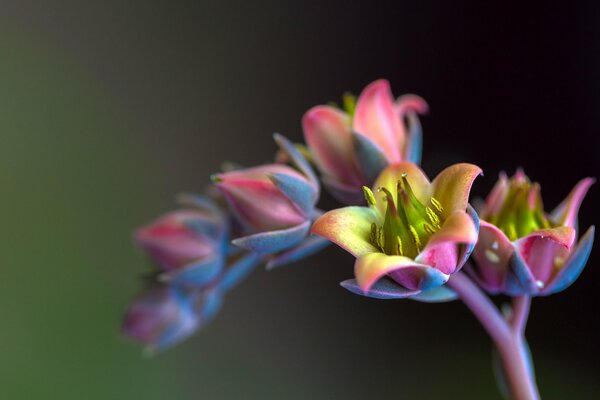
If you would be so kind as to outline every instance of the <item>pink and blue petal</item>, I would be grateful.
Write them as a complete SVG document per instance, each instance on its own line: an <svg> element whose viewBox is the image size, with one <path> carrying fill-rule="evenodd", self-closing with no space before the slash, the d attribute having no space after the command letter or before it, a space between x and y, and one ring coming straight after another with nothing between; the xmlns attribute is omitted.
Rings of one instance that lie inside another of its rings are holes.
<svg viewBox="0 0 600 400"><path fill-rule="evenodd" d="M547 287L542 290L542 295L548 295L556 293L566 289L577 279L583 270L586 264L592 249L594 239L595 229L592 225L580 240L578 245L557 275L552 280Z"/></svg>
<svg viewBox="0 0 600 400"><path fill-rule="evenodd" d="M408 298L412 300L428 303L436 303L447 302L455 300L458 298L458 295L446 285L442 285L429 290L423 291Z"/></svg>
<svg viewBox="0 0 600 400"><path fill-rule="evenodd" d="M315 204L318 199L319 194L316 188L306 180L292 175L281 173L274 173L269 176L271 180L278 189L291 201L307 216L311 215L314 209Z"/></svg>
<svg viewBox="0 0 600 400"><path fill-rule="evenodd" d="M368 137L363 135L352 132L353 142L359 167L366 181L367 185L371 185L377 178L381 172L389 163L384 153L380 147Z"/></svg>

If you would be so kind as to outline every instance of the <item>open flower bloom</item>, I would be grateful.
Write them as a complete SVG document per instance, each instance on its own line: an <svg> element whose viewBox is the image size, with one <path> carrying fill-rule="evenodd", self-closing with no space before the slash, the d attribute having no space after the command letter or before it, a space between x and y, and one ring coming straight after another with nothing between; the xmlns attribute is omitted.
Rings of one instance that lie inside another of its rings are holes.
<svg viewBox="0 0 600 400"><path fill-rule="evenodd" d="M479 240L473 254L474 265L468 269L475 280L490 293L501 293L513 296L526 294L531 295L547 295L561 291L573 283L584 268L592 247L594 235L594 226L590 227L577 244L577 214L582 201L589 188L595 181L591 178L585 178L578 183L564 201L550 214L544 213L539 184L532 183L520 169L510 180L502 173L499 180L487 198L480 215L482 219Z"/></svg>
<svg viewBox="0 0 600 400"><path fill-rule="evenodd" d="M367 188L363 188L368 207L351 206L330 211L315 221L312 232L330 240L351 253L357 258L355 264L355 281L346 281L341 284L353 292L379 298L393 298L410 297L426 301L444 300L451 297L451 291L440 287L464 264L477 240L479 220L468 204L469 193L474 180L481 172L480 168L471 164L456 164L442 171L431 183L419 167L412 163L402 162L387 167L375 182L374 189L377 195Z"/></svg>
<svg viewBox="0 0 600 400"><path fill-rule="evenodd" d="M173 211L159 218L135 232L134 239L162 269L159 279L164 282L200 287L209 283L219 275L224 265L228 234L227 222L224 216L217 207L206 200L203 208L187 209Z"/></svg>
<svg viewBox="0 0 600 400"><path fill-rule="evenodd" d="M233 240L234 244L251 251L261 253L273 253L288 249L306 239L312 220L316 216L315 205L319 196L319 187L317 179L307 162L288 140L276 134L275 139L298 168L298 170L286 165L276 164L269 164L256 167L231 171L214 175L213 180L237 218L244 226L249 235Z"/></svg>
<svg viewBox="0 0 600 400"><path fill-rule="evenodd" d="M193 290L161 284L152 287L145 291L132 302L125 314L122 326L122 333L132 339L145 344L149 352L159 351L178 343L188 337L212 319L220 307L222 299L218 291L205 291Z"/></svg>
<svg viewBox="0 0 600 400"><path fill-rule="evenodd" d="M356 101L351 95L344 98L344 110L331 106L322 105L314 107L305 113L303 120L304 137L316 164L322 175L322 181L332 195L345 204L359 204L363 202L361 186L371 186L379 174L387 165L404 161L420 163L422 141L420 124L416 113L425 113L429 107L423 99L415 95L401 96L395 103L387 80L378 80L367 86Z"/></svg>

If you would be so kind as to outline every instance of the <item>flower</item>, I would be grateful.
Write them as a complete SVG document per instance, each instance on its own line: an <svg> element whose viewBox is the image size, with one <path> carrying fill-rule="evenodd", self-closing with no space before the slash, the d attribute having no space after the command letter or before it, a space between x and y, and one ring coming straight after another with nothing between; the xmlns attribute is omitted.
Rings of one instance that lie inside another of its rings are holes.
<svg viewBox="0 0 600 400"><path fill-rule="evenodd" d="M385 80L377 80L366 87L357 100L348 94L344 98L344 110L332 106L320 105L312 108L305 113L302 120L305 140L317 167L321 173L323 183L334 197L345 204L360 204L364 200L360 188L364 186L371 186L379 174L387 165L403 161L420 162L422 140L419 121L416 113L426 113L428 108L426 101L415 95L401 96L395 104L391 92L389 82ZM407 118L408 126L404 125Z"/></svg>
<svg viewBox="0 0 600 400"><path fill-rule="evenodd" d="M217 277L222 270L224 266L228 235L228 227L224 216L215 205L206 200L199 200L202 207L176 210L165 214L149 224L140 228L135 232L134 239L150 256L162 270L159 279L164 282L183 285L204 286Z"/></svg>
<svg viewBox="0 0 600 400"><path fill-rule="evenodd" d="M311 232L329 239L355 256L355 281L346 281L341 285L354 292L372 297L387 298L411 297L422 300L439 301L452 297L451 291L445 288L432 292L445 283L453 273L460 269L468 257L477 240L478 230L477 216L468 205L469 192L474 180L481 172L480 168L471 164L456 164L442 171L431 183L419 167L412 163L402 162L387 167L375 182L374 189L383 194L382 199L376 199L375 194L369 188L363 187L368 207L351 206L330 211L315 221Z"/></svg>
<svg viewBox="0 0 600 400"><path fill-rule="evenodd" d="M550 215L544 212L539 184L531 182L522 170L518 170L510 180L503 172L487 198L480 215L482 219L479 240L473 254L474 265L468 268L472 276L484 289L493 294L501 293L513 296L526 294L544 296L564 290L574 282L583 269L591 251L594 237L594 226L590 227L577 244L577 214L583 199L589 188L595 181L591 178L585 178L578 183L564 201Z"/></svg>
<svg viewBox="0 0 600 400"><path fill-rule="evenodd" d="M130 338L143 343L147 345L147 351L154 352L164 349L184 340L213 318L220 307L223 298L218 291L201 291L162 284L158 284L143 292L131 303L125 314L122 326L122 333Z"/></svg>
<svg viewBox="0 0 600 400"><path fill-rule="evenodd" d="M288 140L276 134L275 139L296 165L298 170L286 165L270 164L227 172L213 175L213 180L227 202L231 210L249 234L233 240L233 244L254 252L271 254L285 250L297 245L306 238L312 221L317 214L315 205L319 197L319 188L318 181L311 168L305 160Z"/></svg>

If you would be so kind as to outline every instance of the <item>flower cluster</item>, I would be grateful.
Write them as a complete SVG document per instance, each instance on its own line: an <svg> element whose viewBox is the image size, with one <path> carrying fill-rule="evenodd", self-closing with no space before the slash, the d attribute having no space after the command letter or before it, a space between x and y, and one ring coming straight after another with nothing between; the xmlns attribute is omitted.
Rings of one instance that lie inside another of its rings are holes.
<svg viewBox="0 0 600 400"><path fill-rule="evenodd" d="M312 254L333 242L355 256L354 278L341 282L342 286L355 294L382 299L408 298L426 302L450 301L458 297L451 282L463 267L474 282L489 293L513 296L542 296L558 292L572 284L584 267L591 250L594 234L593 226L578 240L577 212L594 179L586 178L579 182L565 200L551 213L544 212L539 185L530 181L520 169L510 180L504 173L481 208L476 211L469 203L471 187L482 171L477 165L462 163L449 166L431 181L420 168L422 137L419 115L428 112L428 104L415 94L393 98L388 81L378 80L367 86L359 96L345 95L342 105L319 105L307 111L301 120L306 145L294 145L281 135L274 135L279 151L274 162L246 168L231 169L212 175L213 188L217 189L217 201L199 196L185 196L186 208L169 213L137 231L134 239L158 266L149 288L133 301L125 316L122 332L154 349L163 349L189 336L214 317L226 293L258 264L273 268L294 262ZM328 193L341 203L342 207L325 212L317 208L322 184Z"/></svg>

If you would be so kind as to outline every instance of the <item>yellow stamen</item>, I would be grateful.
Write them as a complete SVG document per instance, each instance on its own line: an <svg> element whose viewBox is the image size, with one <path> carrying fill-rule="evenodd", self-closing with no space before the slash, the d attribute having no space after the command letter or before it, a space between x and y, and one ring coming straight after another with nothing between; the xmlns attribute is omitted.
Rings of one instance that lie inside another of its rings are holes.
<svg viewBox="0 0 600 400"><path fill-rule="evenodd" d="M416 249L417 253L420 253L421 249L420 248L421 244L420 239L416 230L412 225L409 225L409 230L413 239Z"/></svg>
<svg viewBox="0 0 600 400"><path fill-rule="evenodd" d="M431 203L436 209L439 213L442 213L443 211L443 207L441 203L436 199L433 197L432 196L430 200L431 202Z"/></svg>
<svg viewBox="0 0 600 400"><path fill-rule="evenodd" d="M366 201L369 206L374 206L376 205L376 201L373 193L369 187L363 186L362 189L364 196L364 197Z"/></svg>
<svg viewBox="0 0 600 400"><path fill-rule="evenodd" d="M402 242L400 237L398 235L397 238L397 254L401 256L403 256Z"/></svg>

